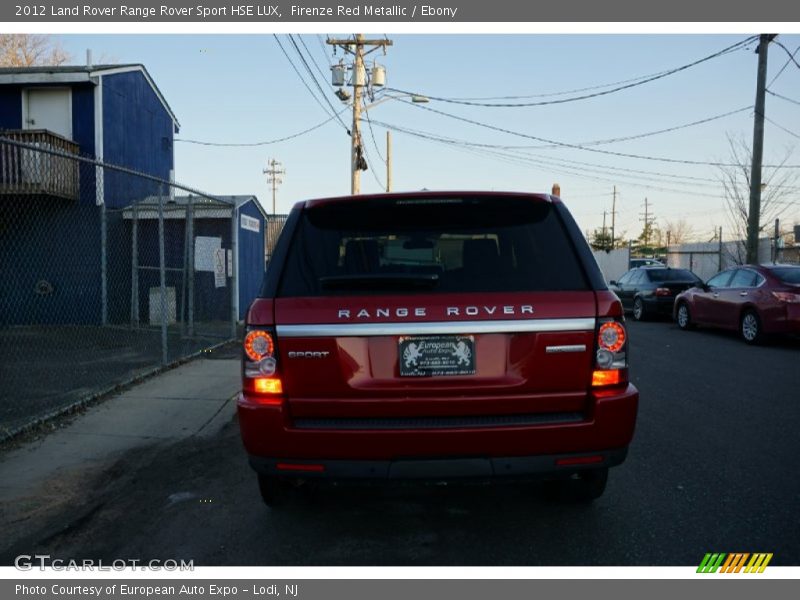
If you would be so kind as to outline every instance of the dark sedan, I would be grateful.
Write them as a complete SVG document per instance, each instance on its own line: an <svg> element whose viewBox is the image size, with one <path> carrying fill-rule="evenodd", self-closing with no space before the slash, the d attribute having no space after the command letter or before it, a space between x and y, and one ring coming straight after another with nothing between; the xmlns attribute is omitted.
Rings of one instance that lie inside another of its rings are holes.
<svg viewBox="0 0 800 600"><path fill-rule="evenodd" d="M681 329L688 329L699 324L737 331L744 341L751 344L758 343L767 334L800 333L800 266L784 265L744 265L722 271L700 286L691 288L677 297L675 305L675 319Z"/></svg>
<svg viewBox="0 0 800 600"><path fill-rule="evenodd" d="M698 284L702 283L701 279L689 270L659 266L636 267L626 273L617 281L610 281L610 289L615 292L620 299L625 310L631 310L635 320L643 320L655 314L671 316L675 299L678 294Z"/></svg>

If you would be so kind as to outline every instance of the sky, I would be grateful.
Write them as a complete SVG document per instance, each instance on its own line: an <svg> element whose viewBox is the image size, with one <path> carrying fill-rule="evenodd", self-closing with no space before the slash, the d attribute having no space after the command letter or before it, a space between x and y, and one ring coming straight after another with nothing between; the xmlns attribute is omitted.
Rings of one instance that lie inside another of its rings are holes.
<svg viewBox="0 0 800 600"><path fill-rule="evenodd" d="M410 105L408 97L376 102L399 91L378 90L362 129L370 170L362 173L362 193L384 192L387 124L392 128L392 191L456 189L549 192L557 181L563 198L584 232L602 226L604 210L610 226L613 188L617 189L616 229L629 239L641 234L645 197L658 226L685 218L698 240L709 240L718 226L729 230L717 166L676 162L731 162L729 137L752 143L757 60L754 43L646 83L641 78L689 65L750 37L743 34L502 34L391 34L392 46L369 56L387 69L387 87L430 97L428 104ZM214 194L254 194L271 213L271 193L263 170L271 157L281 162L286 171L277 194L277 213L286 213L296 201L350 193L350 126L353 112L333 95L328 65L343 58L323 42L328 34L262 34L166 34L94 35L64 34L56 36L77 64L85 60L86 49L92 49L95 61L144 63L181 123L175 147L177 181ZM769 47L768 90L766 109L764 164L800 165L800 67L788 57L800 48L800 34L786 34ZM781 218L784 230L800 222L800 177L784 201L790 203ZM477 103L519 104L579 98L589 98L536 106L493 107L458 104L442 99L478 98ZM257 146L214 146L191 143L252 144L291 136L329 120L325 125L287 141ZM610 143L592 143L671 129L676 130ZM313 82L293 44L301 50L322 91ZM331 106L341 113L344 123L330 118ZM384 38L380 32L366 32L370 38Z"/></svg>

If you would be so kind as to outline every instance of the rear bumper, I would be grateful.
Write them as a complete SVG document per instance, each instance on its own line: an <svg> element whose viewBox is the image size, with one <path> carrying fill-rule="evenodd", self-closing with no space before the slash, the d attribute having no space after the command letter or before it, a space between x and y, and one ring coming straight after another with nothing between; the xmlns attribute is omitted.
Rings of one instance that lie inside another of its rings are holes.
<svg viewBox="0 0 800 600"><path fill-rule="evenodd" d="M646 309L651 312L663 315L672 316L675 300L675 296L659 296L661 297L652 296L642 298Z"/></svg>
<svg viewBox="0 0 800 600"><path fill-rule="evenodd" d="M297 427L285 403L278 405L259 404L257 396L240 395L238 405L239 422L244 446L256 470L277 468L278 462L324 464L324 471L307 471L304 476L314 473L362 473L356 477L398 477L408 469L461 468L486 475L518 471L523 474L553 470L555 459L576 455L601 455L607 467L617 463L620 450L627 448L633 435L638 405L638 392L633 385L593 391L587 401L587 410L580 418L555 421L506 423L495 426L459 426L377 429L367 428L349 429Z"/></svg>
<svg viewBox="0 0 800 600"><path fill-rule="evenodd" d="M584 454L553 455L518 457L482 457L435 459L404 459L389 461L352 461L344 460L298 461L250 456L250 465L259 474L268 476L336 479L424 479L493 478L497 477L520 478L535 476L557 476L561 472L567 474L578 470L616 466L624 462L627 454L627 447L595 453L588 457Z"/></svg>
<svg viewBox="0 0 800 600"><path fill-rule="evenodd" d="M800 334L800 304L794 303L788 303L773 306L766 310L761 311L760 315L762 319L763 328L765 333L772 334L792 334L796 335Z"/></svg>
<svg viewBox="0 0 800 600"><path fill-rule="evenodd" d="M786 310L785 331L791 334L800 335L800 304L793 303L787 305Z"/></svg>

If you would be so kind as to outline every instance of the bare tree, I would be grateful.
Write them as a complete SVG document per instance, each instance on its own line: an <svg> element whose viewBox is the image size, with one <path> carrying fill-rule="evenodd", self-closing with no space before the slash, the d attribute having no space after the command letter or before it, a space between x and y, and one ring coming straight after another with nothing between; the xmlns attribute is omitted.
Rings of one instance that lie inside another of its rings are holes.
<svg viewBox="0 0 800 600"><path fill-rule="evenodd" d="M745 263L750 191L750 174L752 159L752 150L745 140L728 135L731 162L733 166L719 166L719 175L723 188L728 220L732 239L739 240L735 248L728 249L731 258L739 264ZM783 168L791 157L794 149L789 147L782 158L774 167L763 167L762 172L762 182L759 232L768 231L771 224L793 206L791 196L797 194L796 184L800 175L796 170Z"/></svg>
<svg viewBox="0 0 800 600"><path fill-rule="evenodd" d="M62 47L59 41L48 35L28 34L0 34L0 66L5 67L54 66L60 65L70 60L70 56Z"/></svg>
<svg viewBox="0 0 800 600"><path fill-rule="evenodd" d="M662 228L666 233L666 236L668 245L681 245L689 242L695 237L695 233L692 227L685 218L681 218L673 220L664 220Z"/></svg>

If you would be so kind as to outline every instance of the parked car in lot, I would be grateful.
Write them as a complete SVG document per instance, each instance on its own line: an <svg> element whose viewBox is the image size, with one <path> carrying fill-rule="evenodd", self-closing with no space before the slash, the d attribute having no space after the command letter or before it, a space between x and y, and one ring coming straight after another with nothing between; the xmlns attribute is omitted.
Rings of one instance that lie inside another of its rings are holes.
<svg viewBox="0 0 800 600"><path fill-rule="evenodd" d="M697 325L704 325L737 331L745 342L752 344L757 343L769 334L800 334L800 265L746 265L725 270L715 275L704 284L692 288L676 297L674 316L680 329L689 329Z"/></svg>
<svg viewBox="0 0 800 600"><path fill-rule="evenodd" d="M655 258L631 258L629 261L629 269L646 266L666 266L663 262Z"/></svg>
<svg viewBox="0 0 800 600"><path fill-rule="evenodd" d="M656 314L668 316L672 316L675 298L681 292L701 283L701 279L689 270L662 266L636 267L626 273L617 281L611 281L608 288L617 294L621 301L624 310L632 312L634 319L643 320Z"/></svg>
<svg viewBox="0 0 800 600"><path fill-rule="evenodd" d="M299 478L360 479L412 478L421 479L546 477L555 490L574 499L592 500L604 492L609 468L624 461L637 417L638 390L629 383L626 334L621 303L607 288L584 237L561 201L548 195L425 191L416 193L342 197L301 202L293 208L271 259L261 295L248 310L243 348L243 390L237 404L241 433L265 503L278 501L287 481Z"/></svg>

